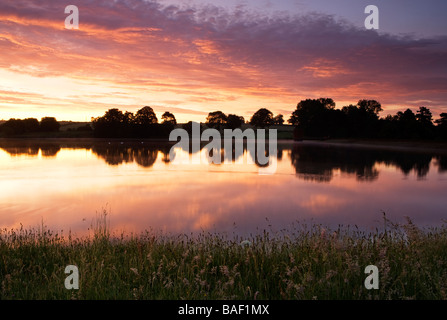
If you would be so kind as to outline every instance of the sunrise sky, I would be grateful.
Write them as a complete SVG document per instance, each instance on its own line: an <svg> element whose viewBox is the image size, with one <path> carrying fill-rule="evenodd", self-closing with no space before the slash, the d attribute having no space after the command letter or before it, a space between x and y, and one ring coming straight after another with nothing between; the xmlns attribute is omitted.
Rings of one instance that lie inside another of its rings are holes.
<svg viewBox="0 0 447 320"><path fill-rule="evenodd" d="M156 1L134 0L1 0L0 5L0 119L53 116L60 120L88 121L113 107L133 112L144 106L151 106L160 118L164 111L173 112L179 122L204 121L208 112L217 110L244 116L247 120L258 108L267 107L275 114L282 113L287 120L299 101L306 98L332 97L339 108L362 99L377 99L386 110L380 115L392 114L405 108L429 107L436 119L441 112L447 112L447 0L408 1L402 0L214 0L162 0ZM366 30L364 8L371 3L377 5L380 11L379 31ZM76 5L80 12L80 30L67 30L64 26L66 5Z"/></svg>

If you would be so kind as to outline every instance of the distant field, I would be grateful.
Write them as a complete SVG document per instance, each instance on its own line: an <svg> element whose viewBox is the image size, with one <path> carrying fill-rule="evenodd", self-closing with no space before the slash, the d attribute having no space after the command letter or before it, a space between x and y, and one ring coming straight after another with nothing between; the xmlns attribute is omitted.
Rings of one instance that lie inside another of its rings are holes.
<svg viewBox="0 0 447 320"><path fill-rule="evenodd" d="M60 130L61 131L75 130L80 127L86 126L87 124L91 124L91 122L83 122L65 121L59 121L60 125L61 125Z"/></svg>

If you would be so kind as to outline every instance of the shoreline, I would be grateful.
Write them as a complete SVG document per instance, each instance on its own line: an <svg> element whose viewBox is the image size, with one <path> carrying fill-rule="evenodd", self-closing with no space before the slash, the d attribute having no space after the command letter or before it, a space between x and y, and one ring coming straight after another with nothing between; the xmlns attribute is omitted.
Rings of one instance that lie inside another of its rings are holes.
<svg viewBox="0 0 447 320"><path fill-rule="evenodd" d="M323 141L313 141L311 140L295 141L295 143L300 143L306 145L331 146L343 147L362 148L382 150L425 153L433 153L447 155L447 142L443 141L420 141L398 140L384 140L340 139L331 139Z"/></svg>
<svg viewBox="0 0 447 320"><path fill-rule="evenodd" d="M361 148L410 152L434 153L447 155L447 141L407 140L391 140L369 139L330 139L322 141L318 140L306 140L296 141L292 139L278 139L277 142L281 145L287 144L296 145L306 145L319 146L338 147ZM83 143L106 142L119 143L123 142L130 143L161 143L174 144L178 142L167 139L159 138L107 138L85 137L28 137L0 137L0 142L38 142Z"/></svg>

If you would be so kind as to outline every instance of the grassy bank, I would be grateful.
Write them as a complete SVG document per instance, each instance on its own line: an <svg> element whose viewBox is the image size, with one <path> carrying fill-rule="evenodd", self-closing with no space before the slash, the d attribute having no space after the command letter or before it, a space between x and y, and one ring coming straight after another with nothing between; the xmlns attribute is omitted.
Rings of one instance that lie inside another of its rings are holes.
<svg viewBox="0 0 447 320"><path fill-rule="evenodd" d="M356 229L327 230L318 225L310 226L298 225L286 235L273 235L267 232L249 239L228 239L221 235L203 233L194 237L185 235L173 236L161 235L149 232L136 236L128 235L112 236L107 229L105 220L101 218L94 228L94 235L75 239L69 235L54 233L43 228L31 230L1 230L0 235L0 299L352 299L447 299L447 227L430 230L420 230L409 221L406 225L397 226L387 222L386 231L367 234ZM78 266L80 275L79 290L68 290L64 288L65 267L71 264ZM367 290L364 285L365 277L364 268L371 263L379 268L379 290Z"/></svg>

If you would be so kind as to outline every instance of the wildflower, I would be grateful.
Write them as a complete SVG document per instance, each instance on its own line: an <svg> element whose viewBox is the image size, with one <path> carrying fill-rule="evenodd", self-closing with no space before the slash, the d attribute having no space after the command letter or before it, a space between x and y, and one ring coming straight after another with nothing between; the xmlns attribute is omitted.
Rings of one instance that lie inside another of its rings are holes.
<svg viewBox="0 0 447 320"><path fill-rule="evenodd" d="M295 263L295 260L292 254L290 252L289 256L290 262L292 265Z"/></svg>
<svg viewBox="0 0 447 320"><path fill-rule="evenodd" d="M321 230L320 237L322 239L326 237L326 229L324 228Z"/></svg>
<svg viewBox="0 0 447 320"><path fill-rule="evenodd" d="M220 266L220 272L224 275L228 277L230 276L229 270L227 266Z"/></svg>

